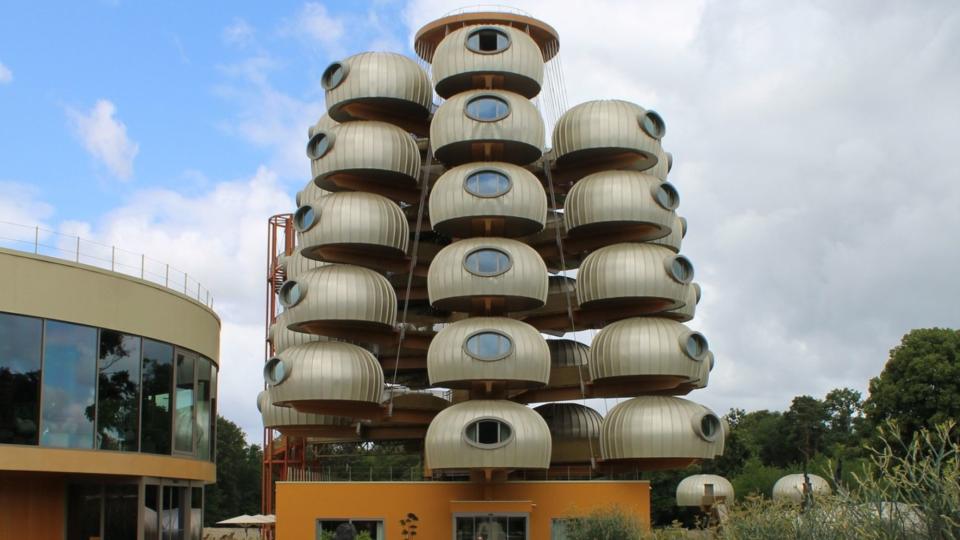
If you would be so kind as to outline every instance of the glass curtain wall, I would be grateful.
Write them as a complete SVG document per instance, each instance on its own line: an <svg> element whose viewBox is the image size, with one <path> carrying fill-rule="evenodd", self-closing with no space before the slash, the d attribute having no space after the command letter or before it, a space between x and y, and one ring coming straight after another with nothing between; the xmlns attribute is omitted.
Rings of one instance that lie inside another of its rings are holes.
<svg viewBox="0 0 960 540"><path fill-rule="evenodd" d="M45 324L41 411L42 415L40 442L41 446L72 448L93 448L95 416L97 328L48 320Z"/></svg>
<svg viewBox="0 0 960 540"><path fill-rule="evenodd" d="M195 402L195 382L196 378L195 369L197 361L197 356L190 352L178 349L176 357L176 375L174 448L176 452L194 453Z"/></svg>
<svg viewBox="0 0 960 540"><path fill-rule="evenodd" d="M43 320L36 318L0 313L0 444L22 444L37 445L38 439L41 361L41 349L43 326Z"/></svg>
<svg viewBox="0 0 960 540"><path fill-rule="evenodd" d="M141 338L109 330L101 330L100 335L100 344L98 364L97 415L97 447L103 449L127 451L138 451L140 393Z"/></svg>
<svg viewBox="0 0 960 540"><path fill-rule="evenodd" d="M174 348L170 345L150 340L143 339L143 356L141 446L141 451L160 454L169 454L171 450L171 436L172 418L171 414L173 375L173 362Z"/></svg>

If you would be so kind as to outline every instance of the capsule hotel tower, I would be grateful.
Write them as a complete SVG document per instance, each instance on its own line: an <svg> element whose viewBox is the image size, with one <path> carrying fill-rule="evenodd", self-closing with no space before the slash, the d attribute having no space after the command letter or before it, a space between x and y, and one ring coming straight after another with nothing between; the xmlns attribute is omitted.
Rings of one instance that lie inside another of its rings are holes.
<svg viewBox="0 0 960 540"><path fill-rule="evenodd" d="M564 538L566 521L597 509L617 507L649 524L650 489L643 471L683 467L723 453L724 425L711 410L680 396L705 386L714 360L704 336L688 327L700 295L691 262L679 253L687 222L677 215L678 191L668 180L672 157L662 147L666 123L656 112L623 100L590 101L558 112L563 93L557 70L558 34L547 24L521 13L461 12L429 23L417 33L414 46L422 62L394 53L366 52L332 63L322 75L328 113L310 129L307 149L313 176L298 196L296 212L271 218L269 358L264 369L266 388L258 400L266 431L264 513L277 512L277 538L318 538L347 521L376 540L405 538L511 540ZM400 444L422 457L417 471L367 467L346 471L328 465L329 450ZM542 111L557 111L552 134L547 132Z"/></svg>

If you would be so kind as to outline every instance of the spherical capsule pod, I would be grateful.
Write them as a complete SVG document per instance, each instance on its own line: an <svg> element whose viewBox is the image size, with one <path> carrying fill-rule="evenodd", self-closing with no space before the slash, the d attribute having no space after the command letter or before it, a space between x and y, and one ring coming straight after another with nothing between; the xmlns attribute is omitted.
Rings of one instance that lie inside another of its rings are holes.
<svg viewBox="0 0 960 540"><path fill-rule="evenodd" d="M301 412L342 416L352 418L369 418L379 416L384 379L380 364L370 352L355 345L337 342L314 342L288 348L268 361L264 368L264 377L269 387L274 405L292 407Z"/></svg>
<svg viewBox="0 0 960 540"><path fill-rule="evenodd" d="M432 90L428 75L415 61L401 54L382 52L365 52L330 64L322 74L321 83L325 91L327 114L338 122L372 119L402 124L406 121L426 119L432 102Z"/></svg>
<svg viewBox="0 0 960 540"><path fill-rule="evenodd" d="M589 369L595 395L609 397L628 397L652 391L672 389L698 379L702 364L707 361L708 343L704 336L673 320L654 317L641 317L621 320L604 327L595 337L590 348Z"/></svg>
<svg viewBox="0 0 960 540"><path fill-rule="evenodd" d="M544 136L544 124L539 112L532 103L521 95L501 90L475 90L457 94L441 104L435 113L430 126L430 142L437 159L449 167L473 161L503 161L520 165L532 163L542 156Z"/></svg>
<svg viewBox="0 0 960 540"><path fill-rule="evenodd" d="M401 261L405 258L409 237L408 221L399 206L385 197L369 193L355 192L342 192L329 195L318 202L307 204L298 208L293 219L294 228L301 234L301 253L307 258L377 268L386 261Z"/></svg>
<svg viewBox="0 0 960 540"><path fill-rule="evenodd" d="M502 238L474 238L457 241L442 249L431 263L428 275L428 292L431 305L438 309L479 313L497 313L535 309L546 302L548 283L547 270L541 258L532 248L518 241Z"/></svg>
<svg viewBox="0 0 960 540"><path fill-rule="evenodd" d="M682 306L685 296L685 287L693 278L693 267L689 260L663 247L648 244L622 243L598 249L584 259L579 269L577 283L577 295L581 308L581 314L608 321L613 321L628 317L657 313Z"/></svg>
<svg viewBox="0 0 960 540"><path fill-rule="evenodd" d="M299 207L305 204L309 204L317 202L327 195L329 195L331 192L318 187L312 180L306 184L303 189L297 192L295 196L295 200L297 207Z"/></svg>
<svg viewBox="0 0 960 540"><path fill-rule="evenodd" d="M829 495L832 491L829 483L823 478L814 474L788 474L777 481L774 486L772 492L772 496L774 500L783 501L796 504L799 504L803 502L805 494L815 497L823 495ZM809 479L809 485L806 484Z"/></svg>
<svg viewBox="0 0 960 540"><path fill-rule="evenodd" d="M273 347L273 354L276 355L290 347L312 342L317 341L329 341L325 336L321 336L289 330L287 321L289 312L281 312L276 321L269 326L268 336L268 340Z"/></svg>
<svg viewBox="0 0 960 540"><path fill-rule="evenodd" d="M588 250L618 242L643 242L664 237L670 233L679 199L676 189L654 177L640 172L615 170L596 173L587 176L575 184L567 196L564 205L564 221L570 244L576 244L580 250Z"/></svg>
<svg viewBox="0 0 960 540"><path fill-rule="evenodd" d="M339 123L331 118L328 114L323 114L317 122L308 128L308 140L313 138L316 133L333 127L339 125Z"/></svg>
<svg viewBox="0 0 960 540"><path fill-rule="evenodd" d="M287 436L332 437L355 438L351 419L344 417L299 412L291 407L280 407L273 404L269 389L259 392L257 399L257 405L262 417L263 426L270 429L274 429Z"/></svg>
<svg viewBox="0 0 960 540"><path fill-rule="evenodd" d="M734 486L725 478L717 475L705 474L699 474L684 478L678 485L676 491L676 505L680 507L710 507L718 503L732 504L735 500Z"/></svg>
<svg viewBox="0 0 960 540"><path fill-rule="evenodd" d="M673 158L672 153L661 150L656 154L657 158L657 164L643 172L646 174L652 176L662 181L666 181L669 174L672 169L673 163Z"/></svg>
<svg viewBox="0 0 960 540"><path fill-rule="evenodd" d="M535 233L543 229L547 213L547 199L542 185L533 173L519 166L502 162L482 162L462 165L449 170L438 179L430 192L429 213L433 230L452 237L498 236L516 237Z"/></svg>
<svg viewBox="0 0 960 540"><path fill-rule="evenodd" d="M592 459L599 456L599 440L602 417L598 412L591 408L575 403L549 403L533 409L544 418L550 430L552 438L552 447L551 464L558 465L591 463Z"/></svg>
<svg viewBox="0 0 960 540"><path fill-rule="evenodd" d="M430 424L425 439L425 461L428 469L443 471L545 469L549 467L551 454L551 434L545 420L533 410L523 405L503 400L471 400L452 405L439 413Z"/></svg>
<svg viewBox="0 0 960 540"><path fill-rule="evenodd" d="M557 122L553 131L552 146L561 167L581 166L602 164L607 168L646 170L656 165L661 148L660 140L665 132L665 126L661 117L653 111L648 111L632 103L618 100L600 100L583 103L572 108L563 114Z"/></svg>
<svg viewBox="0 0 960 540"><path fill-rule="evenodd" d="M544 60L539 47L530 36L521 30L501 25L466 26L450 33L439 43L433 57L431 71L436 93L447 99L456 94L473 89L490 88L503 89L517 93L531 99L540 92L544 71Z"/></svg>
<svg viewBox="0 0 960 540"><path fill-rule="evenodd" d="M695 283L690 283L685 287L684 306L677 308L663 312L660 316L682 322L686 322L692 320L695 315L696 309L701 297L701 288L699 284Z"/></svg>
<svg viewBox="0 0 960 540"><path fill-rule="evenodd" d="M541 332L556 336L560 336L572 330L568 309L575 311L579 309L576 292L576 279L566 276L554 275L548 277L548 293L545 305L534 310L517 313L515 316L537 328Z"/></svg>
<svg viewBox="0 0 960 540"><path fill-rule="evenodd" d="M374 423L374 425L421 425L425 428L436 415L450 405L449 401L432 393L425 391L400 390L392 389L387 392L388 396L384 397L383 406L390 408L390 414Z"/></svg>
<svg viewBox="0 0 960 540"><path fill-rule="evenodd" d="M682 240L685 236L687 231L687 222L685 218L675 215L672 222L670 234L662 238L656 239L649 241L650 244L664 247L669 249L675 253L679 253L681 246Z"/></svg>
<svg viewBox="0 0 960 540"><path fill-rule="evenodd" d="M698 404L681 398L664 396L643 396L633 398L618 404L608 412L602 423L600 442L602 459L613 463L628 464L647 470L685 467L700 460L714 458L722 448L724 433L721 420L712 411Z"/></svg>
<svg viewBox="0 0 960 540"><path fill-rule="evenodd" d="M474 317L452 323L441 329L431 341L427 357L427 368L431 385L452 388L469 388L488 383L499 389L512 389L544 386L550 377L550 352L544 339L534 327L514 319L499 317Z"/></svg>
<svg viewBox="0 0 960 540"><path fill-rule="evenodd" d="M421 164L420 152L413 137L401 128L383 122L367 121L347 122L325 130L317 131L308 143L307 154L311 161L311 169L314 181L318 187L331 191L362 191L381 194L393 198L407 198L408 192L415 191Z"/></svg>
<svg viewBox="0 0 960 540"><path fill-rule="evenodd" d="M284 269L286 279L294 279L301 274L307 271L322 267L329 263L308 258L303 256L302 248L298 247L288 256L282 255L278 258L280 266Z"/></svg>
<svg viewBox="0 0 960 540"><path fill-rule="evenodd" d="M278 300L289 314L284 320L290 330L337 338L354 339L364 342L372 342L386 334L392 335L392 328L396 321L397 305L396 295L389 282L382 275L362 267L346 265L329 265L302 273L295 279L287 280L281 287Z"/></svg>

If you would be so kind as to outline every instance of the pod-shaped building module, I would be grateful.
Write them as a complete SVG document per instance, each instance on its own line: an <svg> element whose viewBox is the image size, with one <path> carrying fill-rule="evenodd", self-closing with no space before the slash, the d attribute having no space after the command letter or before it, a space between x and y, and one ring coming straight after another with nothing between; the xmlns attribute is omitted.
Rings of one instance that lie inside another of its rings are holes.
<svg viewBox="0 0 960 540"><path fill-rule="evenodd" d="M296 332L288 329L286 320L290 312L282 312L277 317L276 321L270 325L268 332L268 340L273 347L273 354L276 355L290 347L316 341L328 341L329 338L312 334L300 332Z"/></svg>
<svg viewBox="0 0 960 540"><path fill-rule="evenodd" d="M687 220L679 215L674 215L673 221L670 234L664 237L658 239L650 240L649 243L655 245L662 246L669 249L675 253L679 253L681 247L682 241L686 234L687 230Z"/></svg>
<svg viewBox="0 0 960 540"><path fill-rule="evenodd" d="M430 125L430 144L437 159L449 167L473 161L503 161L520 165L533 163L542 156L545 130L543 120L535 106L523 96L503 90L472 90L455 95L439 106Z"/></svg>
<svg viewBox="0 0 960 540"><path fill-rule="evenodd" d="M264 427L274 429L287 436L300 436L319 437L327 440L334 438L345 440L351 440L356 438L355 431L349 418L344 417L300 412L291 407L282 407L274 405L268 389L259 393L257 399L257 407L261 414Z"/></svg>
<svg viewBox="0 0 960 540"><path fill-rule="evenodd" d="M685 477L678 485L676 491L676 505L680 507L708 507L720 502L731 504L735 501L735 494L733 486L730 481L721 476L709 474L699 474Z"/></svg>
<svg viewBox="0 0 960 540"><path fill-rule="evenodd" d="M544 61L539 46L529 35L521 30L503 25L479 25L461 28L449 33L439 44L433 56L431 72L437 94L445 98L471 89L492 88L508 90L531 99L540 92L544 73Z"/></svg>
<svg viewBox="0 0 960 540"><path fill-rule="evenodd" d="M609 168L646 170L655 166L662 151L660 140L665 133L665 124L658 114L626 101L616 100L599 100L586 102L573 107L562 115L555 125L552 140L552 147L561 167L587 163L607 163Z"/></svg>
<svg viewBox="0 0 960 540"><path fill-rule="evenodd" d="M278 258L279 265L284 269L286 279L294 279L301 274L308 271L325 266L329 263L308 258L303 256L301 248L297 247L290 255L280 255Z"/></svg>
<svg viewBox="0 0 960 540"><path fill-rule="evenodd" d="M788 502L796 504L802 503L805 493L809 493L810 496L814 497L822 495L829 495L832 491L829 482L816 474L788 474L778 480L774 485L772 491L772 498L775 500ZM809 486L804 485L809 479Z"/></svg>
<svg viewBox="0 0 960 540"><path fill-rule="evenodd" d="M551 455L551 435L547 423L537 412L523 405L503 400L471 400L452 405L439 413L430 424L425 439L425 458L427 469L443 471L545 469L549 467Z"/></svg>
<svg viewBox="0 0 960 540"><path fill-rule="evenodd" d="M659 316L672 319L681 322L686 322L692 320L695 315L696 309L701 297L701 286L697 283L689 283L686 287L684 299L684 306L663 312Z"/></svg>
<svg viewBox="0 0 960 540"><path fill-rule="evenodd" d="M325 91L327 114L339 123L352 120L375 119L400 123L408 119L426 119L432 102L432 90L428 75L416 62L404 55L386 52L365 52L331 63L322 74L321 83Z"/></svg>
<svg viewBox="0 0 960 540"><path fill-rule="evenodd" d="M547 213L547 197L542 185L533 173L519 166L503 162L478 162L454 167L443 174L431 188L429 203L429 213L433 229L447 236L458 237L492 236L517 237L535 233L543 229Z"/></svg>
<svg viewBox="0 0 960 540"><path fill-rule="evenodd" d="M566 333L573 330L569 319L568 308L575 311L579 308L576 292L576 279L571 277L556 275L551 275L548 279L548 291L546 303L542 307L529 311L516 313L515 316L532 325L542 332L550 335L561 336Z"/></svg>
<svg viewBox="0 0 960 540"><path fill-rule="evenodd" d="M544 417L550 429L552 440L552 449L551 464L556 465L581 464L590 463L595 458L599 456L599 441L602 416L594 409L575 403L549 403L536 407L534 410Z"/></svg>

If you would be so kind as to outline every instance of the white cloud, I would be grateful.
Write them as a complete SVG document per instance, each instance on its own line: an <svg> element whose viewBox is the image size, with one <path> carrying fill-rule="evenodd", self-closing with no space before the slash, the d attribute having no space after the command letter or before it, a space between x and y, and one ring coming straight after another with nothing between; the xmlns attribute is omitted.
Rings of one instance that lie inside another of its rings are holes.
<svg viewBox="0 0 960 540"><path fill-rule="evenodd" d="M111 101L101 98L87 114L71 108L67 108L67 114L74 131L88 152L97 160L103 163L113 175L123 180L129 180L133 174L133 162L139 151L139 145L128 137L126 125L115 117L116 107Z"/></svg>
<svg viewBox="0 0 960 540"><path fill-rule="evenodd" d="M337 48L344 33L345 25L343 19L330 15L325 6L321 3L307 2L293 20L289 22L287 30L306 39L328 48Z"/></svg>
<svg viewBox="0 0 960 540"><path fill-rule="evenodd" d="M8 84L12 82L13 78L13 74L11 70L7 66L0 62L0 84Z"/></svg>
<svg viewBox="0 0 960 540"><path fill-rule="evenodd" d="M222 34L222 38L224 42L230 45L243 45L247 44L252 40L255 33L255 29L251 25L241 18L236 18L232 23L223 30Z"/></svg>

